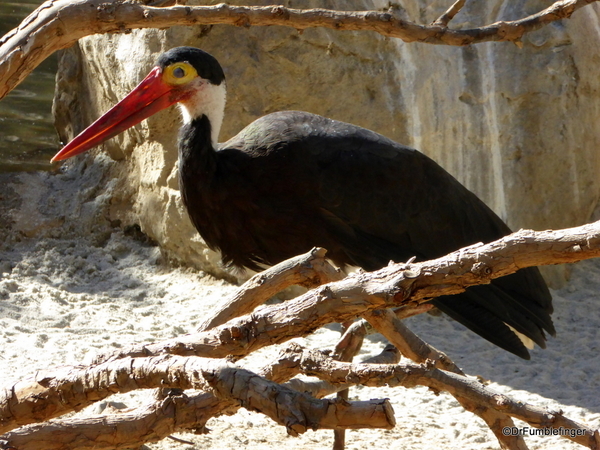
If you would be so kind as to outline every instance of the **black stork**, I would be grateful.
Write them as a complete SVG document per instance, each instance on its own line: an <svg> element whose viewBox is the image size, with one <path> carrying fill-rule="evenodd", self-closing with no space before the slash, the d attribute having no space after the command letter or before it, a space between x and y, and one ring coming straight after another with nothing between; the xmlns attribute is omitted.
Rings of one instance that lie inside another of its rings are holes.
<svg viewBox="0 0 600 450"><path fill-rule="evenodd" d="M183 201L193 223L209 247L220 250L225 265L255 269L274 264L318 246L326 248L330 259L342 266L359 266L369 271L381 268L391 261L403 262L414 256L419 260L433 259L477 242L490 242L511 233L509 227L478 198L426 155L366 129L305 112L291 111L273 113L256 120L227 142L218 145L217 140L223 119L226 93L224 72L217 60L202 50L190 47L178 47L163 53L149 74L132 92L63 148L52 160L57 161L79 154L131 127L164 108L179 102L184 122L179 139L179 181ZM554 335L551 295L537 268L526 268L486 285L474 286L462 294L437 298L432 301L439 309L496 345L528 360L530 354L518 335L523 335L545 348L545 332Z"/></svg>

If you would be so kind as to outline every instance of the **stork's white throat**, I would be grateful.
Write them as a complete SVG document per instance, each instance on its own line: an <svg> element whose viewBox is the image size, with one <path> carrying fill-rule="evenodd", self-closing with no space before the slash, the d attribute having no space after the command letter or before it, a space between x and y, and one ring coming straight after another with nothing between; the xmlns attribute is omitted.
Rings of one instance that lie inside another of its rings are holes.
<svg viewBox="0 0 600 450"><path fill-rule="evenodd" d="M188 124L195 119L205 115L208 119L211 125L211 139L213 148L217 148L219 133L223 120L226 101L226 84L224 80L220 85L211 84L208 80L198 77L190 83L190 89L193 90L193 94L185 100L179 103L184 124Z"/></svg>

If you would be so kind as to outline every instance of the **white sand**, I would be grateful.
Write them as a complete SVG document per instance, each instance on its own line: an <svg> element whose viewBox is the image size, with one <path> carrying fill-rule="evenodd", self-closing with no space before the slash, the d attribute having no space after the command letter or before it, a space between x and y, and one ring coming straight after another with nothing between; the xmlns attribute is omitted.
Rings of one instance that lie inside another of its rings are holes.
<svg viewBox="0 0 600 450"><path fill-rule="evenodd" d="M77 174L72 171L63 175L19 175L6 178L0 200L1 225L12 219L14 230L0 229L0 339L2 368L0 382L6 387L39 369L88 361L96 354L136 342L151 342L193 331L211 306L234 291L234 286L190 269L167 267L162 260L159 249L102 222L97 216L109 197L93 190L98 181L89 170L83 185L75 185ZM600 427L600 377L597 350L600 305L596 301L600 280L600 260L577 264L568 287L554 293L556 338L550 340L546 350L534 349L531 361L523 361L493 346L446 317L419 316L408 321L412 329L431 344L446 352L467 373L493 380L491 387L521 401L563 410L569 418L596 428ZM493 435L477 417L463 410L449 394L434 395L425 389L355 388L350 399L390 398L396 412L397 426L392 431L349 431L347 439L347 449L379 448L444 449L495 449L500 447ZM198 436L187 434L179 436L196 443L194 447L168 440L148 446L153 449L281 449L282 443L296 449L331 448L332 433L327 431L309 432L298 438L287 437L284 429L261 415L242 410L237 415L209 420L210 434ZM582 448L564 439L532 436L525 438L531 449ZM335 330L325 329L305 340L315 348L329 348L339 335ZM360 357L374 354L384 346L380 336L371 336L366 343ZM267 349L251 361L250 369L259 365L262 358L276 350ZM130 407L135 407L140 397L118 396ZM28 201L16 201L15 190Z"/></svg>

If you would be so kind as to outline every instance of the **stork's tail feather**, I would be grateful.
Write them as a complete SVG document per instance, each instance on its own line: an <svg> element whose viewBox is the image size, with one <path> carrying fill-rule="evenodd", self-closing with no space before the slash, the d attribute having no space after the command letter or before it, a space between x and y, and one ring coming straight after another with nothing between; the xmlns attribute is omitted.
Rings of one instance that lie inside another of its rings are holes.
<svg viewBox="0 0 600 450"><path fill-rule="evenodd" d="M495 280L489 285L473 286L461 294L436 298L431 302L440 310L494 344L524 359L531 359L522 337L524 336L545 349L546 332L554 337L555 331L550 315L552 310L550 293L545 286L537 268L528 268L503 278ZM516 285L529 284L538 289L514 290Z"/></svg>

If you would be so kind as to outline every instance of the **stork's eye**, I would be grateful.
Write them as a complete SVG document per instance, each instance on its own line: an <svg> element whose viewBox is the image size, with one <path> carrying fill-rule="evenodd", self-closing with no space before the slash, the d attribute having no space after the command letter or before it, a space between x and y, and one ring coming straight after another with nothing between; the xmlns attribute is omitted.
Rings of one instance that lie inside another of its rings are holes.
<svg viewBox="0 0 600 450"><path fill-rule="evenodd" d="M176 67L172 72L173 76L176 78L182 78L184 77L186 72L185 71L182 67Z"/></svg>
<svg viewBox="0 0 600 450"><path fill-rule="evenodd" d="M171 85L179 85L187 83L193 79L198 76L195 68L190 64L186 62L176 62L166 67L163 72L163 78L165 82Z"/></svg>

